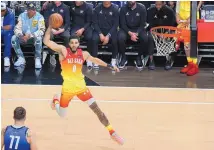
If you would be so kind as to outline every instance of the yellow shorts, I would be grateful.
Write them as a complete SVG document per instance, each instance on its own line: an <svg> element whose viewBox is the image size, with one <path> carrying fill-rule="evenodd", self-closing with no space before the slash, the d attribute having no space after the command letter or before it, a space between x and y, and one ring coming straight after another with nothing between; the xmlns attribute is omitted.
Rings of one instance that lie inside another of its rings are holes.
<svg viewBox="0 0 214 150"><path fill-rule="evenodd" d="M89 100L89 99L93 98L91 94L89 89L87 88L84 79L83 81L73 82L68 82L64 81L63 83L61 95L60 102L60 106L63 107L68 107L68 105L71 99L75 96L77 96L80 100L85 101Z"/></svg>
<svg viewBox="0 0 214 150"><path fill-rule="evenodd" d="M91 99L92 97L93 99L93 97L89 89L87 88L82 91L79 91L81 92L74 94L76 93L70 93L62 92L61 94L60 103L60 107L66 108L66 106L67 108L71 100L74 96L77 96L80 100L84 102Z"/></svg>

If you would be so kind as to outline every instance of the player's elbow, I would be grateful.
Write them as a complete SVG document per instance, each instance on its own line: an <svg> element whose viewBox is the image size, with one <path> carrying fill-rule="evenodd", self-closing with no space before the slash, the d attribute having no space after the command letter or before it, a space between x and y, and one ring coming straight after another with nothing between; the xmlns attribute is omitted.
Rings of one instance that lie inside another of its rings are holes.
<svg viewBox="0 0 214 150"><path fill-rule="evenodd" d="M47 46L48 46L49 40L45 38L43 39L43 43Z"/></svg>

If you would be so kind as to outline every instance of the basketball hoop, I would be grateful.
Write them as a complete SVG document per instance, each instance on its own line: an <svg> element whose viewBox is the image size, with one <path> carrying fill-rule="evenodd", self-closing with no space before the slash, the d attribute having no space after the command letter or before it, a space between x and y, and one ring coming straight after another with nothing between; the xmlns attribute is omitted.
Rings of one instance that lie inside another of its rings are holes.
<svg viewBox="0 0 214 150"><path fill-rule="evenodd" d="M157 26L159 27L154 27L150 30L152 35L155 42L155 43L157 50L157 55L160 56L167 56L171 53L176 51L175 45L176 41L180 38L181 31L178 28L170 26Z"/></svg>

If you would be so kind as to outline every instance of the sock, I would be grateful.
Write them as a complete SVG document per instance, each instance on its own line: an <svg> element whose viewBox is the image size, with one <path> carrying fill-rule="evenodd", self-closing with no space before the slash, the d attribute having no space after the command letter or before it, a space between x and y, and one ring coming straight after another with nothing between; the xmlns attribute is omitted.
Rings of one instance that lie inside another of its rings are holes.
<svg viewBox="0 0 214 150"><path fill-rule="evenodd" d="M106 126L106 127L110 134L114 133L114 131L111 125L110 125Z"/></svg>
<svg viewBox="0 0 214 150"><path fill-rule="evenodd" d="M54 103L57 114L61 117L65 117L66 113L66 108L64 108L60 107L59 100L58 99L54 99L53 102Z"/></svg>
<svg viewBox="0 0 214 150"><path fill-rule="evenodd" d="M54 99L53 102L55 106L56 110L59 115L60 111L60 107L59 109L60 104L59 106L59 100L58 99Z"/></svg>
<svg viewBox="0 0 214 150"><path fill-rule="evenodd" d="M192 62L192 58L188 57L187 58L188 63Z"/></svg>
<svg viewBox="0 0 214 150"><path fill-rule="evenodd" d="M192 58L193 63L196 64L197 64L197 58Z"/></svg>
<svg viewBox="0 0 214 150"><path fill-rule="evenodd" d="M60 114L60 107L59 103L55 103L55 107L58 114Z"/></svg>

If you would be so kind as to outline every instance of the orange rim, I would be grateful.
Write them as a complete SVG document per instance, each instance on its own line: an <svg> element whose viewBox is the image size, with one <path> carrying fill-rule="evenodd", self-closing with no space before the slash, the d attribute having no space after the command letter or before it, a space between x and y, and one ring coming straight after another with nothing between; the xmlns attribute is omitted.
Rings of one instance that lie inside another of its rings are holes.
<svg viewBox="0 0 214 150"><path fill-rule="evenodd" d="M150 29L151 33L155 35L167 38L167 37L171 37L171 38L175 37L179 38L181 33L181 30L176 27L168 26L157 26L159 27L154 27ZM158 30L156 29L165 29L177 31L178 32L170 34L168 33L159 33L154 30Z"/></svg>

